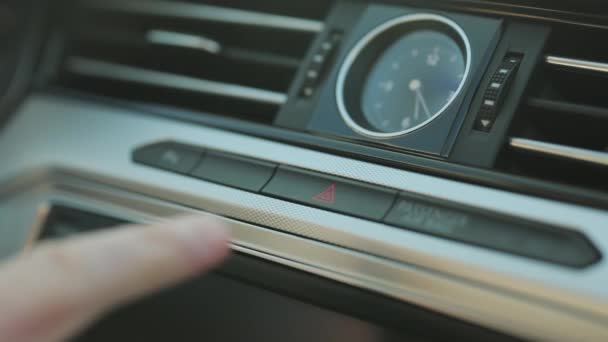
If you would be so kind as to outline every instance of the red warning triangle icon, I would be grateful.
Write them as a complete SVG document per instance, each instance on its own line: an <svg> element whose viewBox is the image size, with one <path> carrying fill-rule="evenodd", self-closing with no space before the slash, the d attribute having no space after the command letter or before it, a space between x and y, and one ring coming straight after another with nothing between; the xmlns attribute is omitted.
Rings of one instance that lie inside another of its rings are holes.
<svg viewBox="0 0 608 342"><path fill-rule="evenodd" d="M331 184L331 185L327 187L327 188L317 195L312 198L313 200L329 204L334 204L335 202L335 184Z"/></svg>

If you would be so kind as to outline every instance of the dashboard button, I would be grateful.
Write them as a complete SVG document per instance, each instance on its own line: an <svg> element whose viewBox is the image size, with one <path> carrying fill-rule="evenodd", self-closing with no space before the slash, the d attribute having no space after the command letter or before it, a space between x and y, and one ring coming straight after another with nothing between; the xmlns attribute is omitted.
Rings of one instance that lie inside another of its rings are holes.
<svg viewBox="0 0 608 342"><path fill-rule="evenodd" d="M496 119L497 118L490 113L484 115L483 113L476 119L475 124L475 129L482 132L489 132L492 128L494 125Z"/></svg>
<svg viewBox="0 0 608 342"><path fill-rule="evenodd" d="M386 188L311 172L289 167L281 166L274 177L264 189L263 193L272 196L320 208L373 220L381 221L394 202L397 192Z"/></svg>
<svg viewBox="0 0 608 342"><path fill-rule="evenodd" d="M203 159L201 163L192 171L191 175L198 178L225 185L253 192L259 192L262 188L271 178L277 166L270 163L254 160L247 158L220 153L214 152L209 152Z"/></svg>
<svg viewBox="0 0 608 342"><path fill-rule="evenodd" d="M515 219L496 214L479 212L469 208L465 209L452 205L442 204L420 199L410 195L401 195L384 221L388 224L424 233L517 255L572 267L583 267L589 265L598 260L599 253L581 233L555 227L548 227L537 223Z"/></svg>
<svg viewBox="0 0 608 342"><path fill-rule="evenodd" d="M163 142L156 144L145 146L136 150L133 155L133 160L138 163L178 173L187 174L194 168L201 158L203 151L191 146L170 142Z"/></svg>

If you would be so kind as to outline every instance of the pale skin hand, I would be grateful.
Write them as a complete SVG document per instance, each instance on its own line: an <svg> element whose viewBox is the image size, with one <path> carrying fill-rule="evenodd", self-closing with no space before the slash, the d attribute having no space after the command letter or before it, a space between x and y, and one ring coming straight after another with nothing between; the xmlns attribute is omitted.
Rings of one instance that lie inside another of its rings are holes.
<svg viewBox="0 0 608 342"><path fill-rule="evenodd" d="M143 296L193 277L218 265L229 253L229 234L221 223L208 216L181 218L150 226L127 226L79 236L63 240L43 243L30 252L0 265L0 342L35 342L62 341L79 332L101 315L111 309Z"/></svg>

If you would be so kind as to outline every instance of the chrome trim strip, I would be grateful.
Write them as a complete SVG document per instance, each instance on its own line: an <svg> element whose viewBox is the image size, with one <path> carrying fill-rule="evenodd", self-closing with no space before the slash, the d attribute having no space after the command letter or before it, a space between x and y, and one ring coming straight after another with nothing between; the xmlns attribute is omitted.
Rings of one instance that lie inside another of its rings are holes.
<svg viewBox="0 0 608 342"><path fill-rule="evenodd" d="M69 57L66 63L66 69L72 73L84 76L123 81L174 89L183 90L240 99L247 100L281 106L287 101L287 95L283 93L275 92L251 87L206 80L185 76L119 64L106 62L82 57Z"/></svg>
<svg viewBox="0 0 608 342"><path fill-rule="evenodd" d="M608 166L608 152L601 152L557 144L549 143L530 139L520 138L510 138L510 146L513 148L560 157L585 162L587 162L604 166Z"/></svg>
<svg viewBox="0 0 608 342"><path fill-rule="evenodd" d="M228 225L233 235L232 246L233 250L354 286L364 288L430 309L435 310L525 338L538 339L549 339L544 330L545 322L559 326L565 324L571 333L559 337L568 338L581 337L596 338L604 335L605 329L573 313L557 310L550 306L511 293L469 282L427 269L403 263L398 263L359 252L311 240L227 218L215 216ZM39 184L30 190L35 193L28 204L32 208L50 208L53 203L138 223L149 223L180 215L201 213L201 211L110 187L56 171L37 174L43 178L31 181ZM534 332L523 332L514 313L520 314L524 313L543 318L543 322L539 322ZM32 230L31 239L36 240L43 222L40 216ZM491 312L475 309L476 303L501 309Z"/></svg>
<svg viewBox="0 0 608 342"><path fill-rule="evenodd" d="M127 12L136 14L199 20L226 23L240 25L265 27L277 29L315 33L321 32L324 28L324 23L320 21L273 14L223 7L175 1L151 0L86 0L82 2L90 8L104 10L123 12Z"/></svg>
<svg viewBox="0 0 608 342"><path fill-rule="evenodd" d="M201 50L213 54L217 54L221 52L222 46L216 41L202 36L169 31L161 30L149 30L146 35L146 40L153 44L163 45L175 47L180 47Z"/></svg>
<svg viewBox="0 0 608 342"><path fill-rule="evenodd" d="M380 25L371 31L360 40L348 54L339 71L336 86L336 99L339 111L342 118L348 126L356 132L365 136L381 139L389 139L408 134L422 128L440 116L453 102L462 91L470 74L472 54L471 47L468 37L462 28L456 23L450 19L436 14L419 13L402 16L392 19ZM463 78L454 96L436 113L430 118L417 126L401 131L393 133L383 133L367 129L358 124L352 117L346 108L344 91L347 78L353 65L363 50L380 35L390 29L396 26L420 21L433 21L438 22L451 28L459 35L463 42L465 47L466 61L467 61Z"/></svg>
<svg viewBox="0 0 608 342"><path fill-rule="evenodd" d="M302 264L331 277L498 330L533 340L599 340L608 334L608 266L606 259L583 270L571 269L459 243L234 189L135 164L130 157L134 148L156 141L171 139L194 145L307 169L397 189L432 198L439 199L583 232L604 255L608 255L608 212L596 209L514 193L388 167L245 135L149 115L144 112L50 95L39 94L29 97L0 135L0 207L11 213L20 205L5 204L12 195L19 196L30 184L61 184L61 190L81 195L73 201L80 204L80 197L102 201L126 216L135 211L153 213L157 218L175 213L164 206L147 209L151 200L205 211L250 223L253 227L244 226L238 236L242 244L254 244L264 253ZM21 226L10 223L9 229L0 229L2 237L16 235L26 240L31 223ZM273 240L275 235L257 235L255 227L266 227L282 236L292 237L303 243L296 246L283 240ZM347 251L339 257L323 248L316 248L317 244ZM120 200L125 194L138 194L131 202ZM373 260L373 264L362 262L359 256ZM105 188L120 189L119 196ZM101 185L91 188L86 181Z"/></svg>
<svg viewBox="0 0 608 342"><path fill-rule="evenodd" d="M550 55L545 57L545 60L547 64L575 69L586 70L604 73L608 73L608 63L595 62L591 61L553 56Z"/></svg>

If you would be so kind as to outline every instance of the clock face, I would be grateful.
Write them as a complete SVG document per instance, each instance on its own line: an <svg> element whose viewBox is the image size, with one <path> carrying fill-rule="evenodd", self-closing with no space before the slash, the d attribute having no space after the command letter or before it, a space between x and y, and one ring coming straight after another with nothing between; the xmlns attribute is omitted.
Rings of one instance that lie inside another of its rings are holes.
<svg viewBox="0 0 608 342"><path fill-rule="evenodd" d="M440 32L428 30L418 30L401 37L380 56L370 71L364 85L361 101L362 111L365 119L373 130L384 133L394 133L417 128L436 117L449 102L454 98L463 79L466 65L465 57L458 44L449 36Z"/></svg>
<svg viewBox="0 0 608 342"><path fill-rule="evenodd" d="M338 83L338 102L342 117L351 128L362 135L378 138L389 138L410 133L428 124L440 116L452 103L462 89L468 75L470 60L470 50L467 37L457 25L447 18L431 14L406 16L389 21L372 31L358 43L348 56L341 70Z"/></svg>

